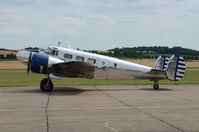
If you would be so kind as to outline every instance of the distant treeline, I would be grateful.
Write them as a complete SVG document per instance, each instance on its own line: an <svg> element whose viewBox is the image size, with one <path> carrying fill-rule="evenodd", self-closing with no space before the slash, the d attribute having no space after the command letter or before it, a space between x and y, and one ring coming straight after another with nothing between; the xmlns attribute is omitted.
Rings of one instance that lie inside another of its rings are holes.
<svg viewBox="0 0 199 132"><path fill-rule="evenodd" d="M1 54L0 52L0 61L14 60L16 60L16 55L14 54L18 51L14 50L10 50L2 48L0 48L0 51L4 51L15 52L15 53Z"/></svg>
<svg viewBox="0 0 199 132"><path fill-rule="evenodd" d="M17 50L12 50L1 48L0 49L0 50L5 51L17 52Z"/></svg>
<svg viewBox="0 0 199 132"><path fill-rule="evenodd" d="M5 54L0 54L0 61L6 61L9 60L7 61L12 60L16 60L16 55L11 53L12 54L3 55Z"/></svg>
<svg viewBox="0 0 199 132"><path fill-rule="evenodd" d="M179 54L183 56L186 60L199 60L199 51L186 48L178 47L174 47L170 48L165 46L154 46L148 47L142 46L144 47L130 47L116 48L105 51L91 50L86 50L86 51L99 54L105 55L113 57L122 58L141 59L155 59L159 57L157 56L163 55L170 56L173 54ZM14 54L8 54L6 55L0 54L0 60L4 60L5 59L10 60L15 59L16 61L16 55ZM41 48L35 47L27 47L26 50L30 50L36 52L37 52L42 49ZM0 49L1 50L9 51L13 51L17 52L14 50Z"/></svg>
<svg viewBox="0 0 199 132"><path fill-rule="evenodd" d="M16 60L16 54L11 53L7 54L1 54L0 52L0 61L11 61ZM34 51L34 52L38 52L40 48L36 47L29 47L25 48L25 50ZM0 49L2 51L8 51L17 53L17 51L16 50L12 50L1 48Z"/></svg>
<svg viewBox="0 0 199 132"><path fill-rule="evenodd" d="M185 59L192 59L199 60L199 51L186 48L178 47L174 47L170 48L165 46L154 46L148 47L142 46L144 47L134 47L130 48L130 47L117 48L111 49L106 52L100 52L95 50L89 51L91 52L106 55L113 57L122 58L142 59L155 59L159 56L162 55L171 56L173 54L178 54L182 55Z"/></svg>

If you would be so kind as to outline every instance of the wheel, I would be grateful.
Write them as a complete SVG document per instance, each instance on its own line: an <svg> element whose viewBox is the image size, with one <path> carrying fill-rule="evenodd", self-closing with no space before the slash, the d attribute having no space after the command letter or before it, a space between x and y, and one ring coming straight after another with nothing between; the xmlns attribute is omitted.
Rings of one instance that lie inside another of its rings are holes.
<svg viewBox="0 0 199 132"><path fill-rule="evenodd" d="M159 89L159 85L158 84L154 84L153 87L155 89Z"/></svg>
<svg viewBox="0 0 199 132"><path fill-rule="evenodd" d="M49 92L53 90L53 84L51 80L47 78L46 78L41 81L40 86L41 91L45 92Z"/></svg>

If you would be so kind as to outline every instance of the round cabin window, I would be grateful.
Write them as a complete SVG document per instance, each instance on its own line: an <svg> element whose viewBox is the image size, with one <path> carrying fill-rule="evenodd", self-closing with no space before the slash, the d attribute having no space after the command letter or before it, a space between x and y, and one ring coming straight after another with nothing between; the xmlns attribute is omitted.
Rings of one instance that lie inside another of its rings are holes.
<svg viewBox="0 0 199 132"><path fill-rule="evenodd" d="M103 61L100 63L103 65L105 65L105 62Z"/></svg>

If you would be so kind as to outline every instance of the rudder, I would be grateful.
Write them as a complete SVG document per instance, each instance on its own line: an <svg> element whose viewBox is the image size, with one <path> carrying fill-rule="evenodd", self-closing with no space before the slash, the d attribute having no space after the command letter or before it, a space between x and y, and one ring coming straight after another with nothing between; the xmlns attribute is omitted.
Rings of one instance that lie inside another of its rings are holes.
<svg viewBox="0 0 199 132"><path fill-rule="evenodd" d="M172 55L169 60L168 66L166 70L166 73L168 78L173 81L178 81L182 79L185 73L185 62L183 57L179 55Z"/></svg>

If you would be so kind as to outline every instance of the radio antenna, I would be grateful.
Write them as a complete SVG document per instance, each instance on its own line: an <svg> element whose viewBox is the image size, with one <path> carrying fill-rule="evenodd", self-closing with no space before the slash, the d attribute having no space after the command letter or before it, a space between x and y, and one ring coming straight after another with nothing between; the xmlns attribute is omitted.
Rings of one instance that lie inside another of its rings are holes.
<svg viewBox="0 0 199 132"><path fill-rule="evenodd" d="M60 47L61 43L62 42L58 42L58 47Z"/></svg>

